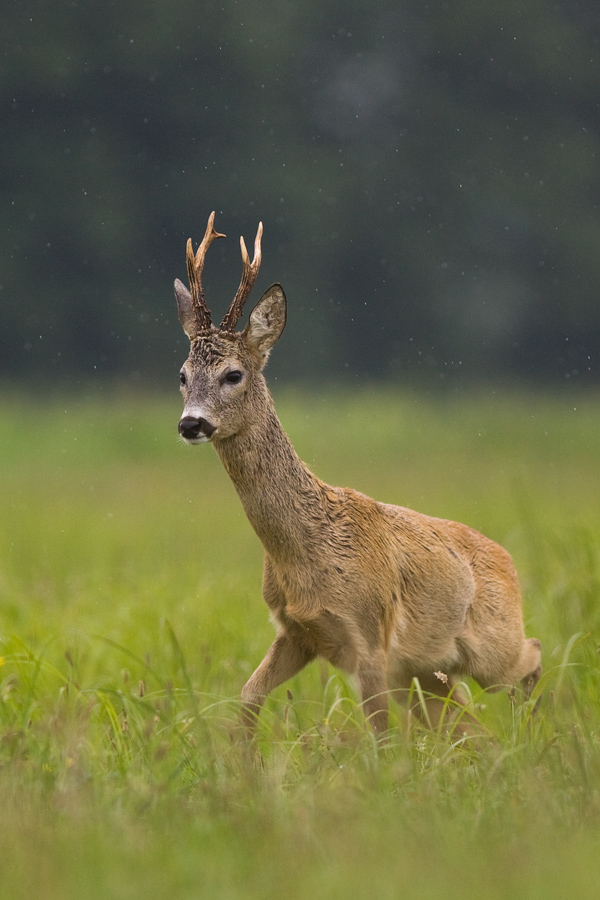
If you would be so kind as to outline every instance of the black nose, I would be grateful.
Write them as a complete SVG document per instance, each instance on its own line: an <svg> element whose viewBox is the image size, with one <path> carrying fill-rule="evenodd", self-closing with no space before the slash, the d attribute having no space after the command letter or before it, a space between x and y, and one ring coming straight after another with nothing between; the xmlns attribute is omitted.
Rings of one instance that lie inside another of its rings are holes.
<svg viewBox="0 0 600 900"><path fill-rule="evenodd" d="M191 440L204 436L210 438L216 429L212 424L205 419L200 417L185 416L181 418L178 426L179 434L186 439Z"/></svg>

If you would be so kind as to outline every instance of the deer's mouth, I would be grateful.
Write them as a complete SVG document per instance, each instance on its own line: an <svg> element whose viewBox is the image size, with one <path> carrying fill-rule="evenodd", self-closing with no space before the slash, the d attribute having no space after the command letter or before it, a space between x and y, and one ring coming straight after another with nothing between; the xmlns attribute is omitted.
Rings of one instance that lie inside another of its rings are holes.
<svg viewBox="0 0 600 900"><path fill-rule="evenodd" d="M210 442L211 439L205 436L200 436L197 438L189 438L183 437L184 442L189 445L199 445Z"/></svg>
<svg viewBox="0 0 600 900"><path fill-rule="evenodd" d="M210 441L216 431L216 426L211 423L205 418L198 416L185 415L181 419L178 426L178 430L181 437L189 444L201 444Z"/></svg>

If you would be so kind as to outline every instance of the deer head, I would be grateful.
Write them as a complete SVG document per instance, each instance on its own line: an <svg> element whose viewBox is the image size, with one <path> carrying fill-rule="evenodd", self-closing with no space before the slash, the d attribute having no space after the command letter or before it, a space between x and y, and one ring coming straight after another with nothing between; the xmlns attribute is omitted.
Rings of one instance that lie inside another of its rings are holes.
<svg viewBox="0 0 600 900"><path fill-rule="evenodd" d="M179 423L179 433L187 443L196 444L228 438L248 427L252 419L252 400L265 388L262 373L271 349L282 333L286 320L286 297L280 284L273 284L268 288L250 314L246 327L238 333L235 329L258 274L261 260L262 222L258 226L252 263L242 236L240 241L243 264L243 273L238 290L219 328L213 326L202 286L202 274L206 253L213 240L225 236L213 230L215 212L211 212L202 243L194 255L191 239L187 243L186 259L190 291L178 278L174 284L180 322L190 341L190 353L180 372L181 389L184 399L184 411Z"/></svg>

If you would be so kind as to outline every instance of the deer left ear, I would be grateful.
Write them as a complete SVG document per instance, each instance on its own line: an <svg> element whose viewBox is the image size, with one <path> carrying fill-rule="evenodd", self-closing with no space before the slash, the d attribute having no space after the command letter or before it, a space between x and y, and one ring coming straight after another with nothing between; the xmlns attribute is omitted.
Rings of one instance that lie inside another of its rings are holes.
<svg viewBox="0 0 600 900"><path fill-rule="evenodd" d="M249 349L260 356L263 360L261 367L265 364L271 349L281 335L286 323L287 306L285 294L281 285L276 283L268 288L252 311L247 325L243 332L245 342Z"/></svg>
<svg viewBox="0 0 600 900"><path fill-rule="evenodd" d="M175 296L178 309L179 320L186 334L191 340L196 336L197 330L197 323L193 305L192 297L189 291L179 279L176 279L174 285Z"/></svg>

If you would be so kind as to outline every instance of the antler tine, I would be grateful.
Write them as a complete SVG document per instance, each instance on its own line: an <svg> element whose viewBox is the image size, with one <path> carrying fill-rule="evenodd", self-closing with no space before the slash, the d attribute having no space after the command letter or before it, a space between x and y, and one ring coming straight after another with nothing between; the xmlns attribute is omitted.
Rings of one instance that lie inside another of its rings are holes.
<svg viewBox="0 0 600 900"><path fill-rule="evenodd" d="M230 307L220 326L221 330L234 331L237 323L242 314L245 303L255 283L261 263L261 242L263 231L263 226L261 221L258 226L254 247L254 256L251 263L243 236L240 239L240 244L243 263L243 275L238 290Z"/></svg>
<svg viewBox="0 0 600 900"><path fill-rule="evenodd" d="M204 237L195 255L194 255L191 238L187 241L186 255L187 268L191 294L199 331L209 330L211 323L211 315L205 301L201 279L206 253L212 241L225 236L214 229L214 222L215 212L213 211L209 217Z"/></svg>

